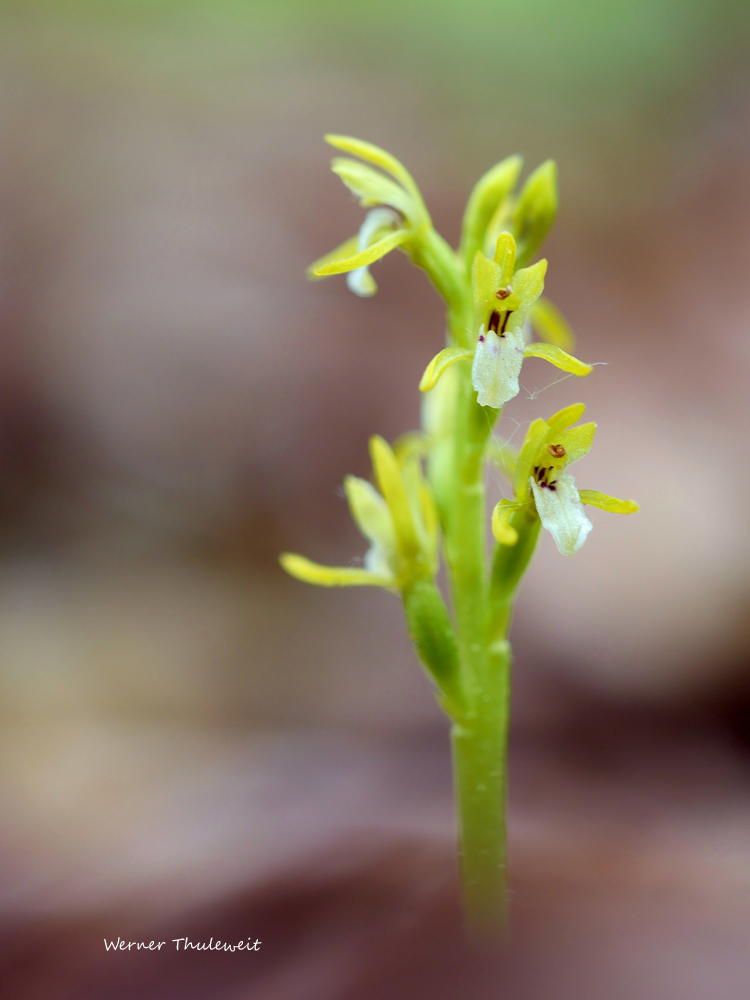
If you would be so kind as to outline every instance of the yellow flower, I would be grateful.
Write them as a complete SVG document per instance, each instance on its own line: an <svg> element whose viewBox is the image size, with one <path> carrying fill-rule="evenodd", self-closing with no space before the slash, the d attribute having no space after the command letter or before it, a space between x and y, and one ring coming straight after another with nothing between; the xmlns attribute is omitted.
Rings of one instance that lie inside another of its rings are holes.
<svg viewBox="0 0 750 1000"><path fill-rule="evenodd" d="M363 568L322 566L296 554L284 553L280 559L283 568L294 577L308 583L324 586L379 586L392 591L403 590L421 578L432 577L437 572L438 554L438 517L432 497L422 475L420 460L415 449L406 447L397 453L380 436L373 436L369 442L376 483L380 492L368 481L352 476L346 477L344 485L352 517L363 535L371 544L365 556Z"/></svg>
<svg viewBox="0 0 750 1000"><path fill-rule="evenodd" d="M591 373L593 367L578 360L554 343L525 344L524 324L537 303L543 290L547 264L544 259L529 267L516 270L516 241L510 233L504 232L498 236L493 259L488 259L479 249L475 254L471 279L474 309L473 349L451 346L439 353L428 365L420 383L421 391L426 392L434 387L445 370L456 361L472 359L472 381L480 405L498 409L519 393L519 375L525 357L539 357L567 372L581 376Z"/></svg>
<svg viewBox="0 0 750 1000"><path fill-rule="evenodd" d="M507 231L513 233L518 245L516 267L520 267L530 261L549 231L556 217L558 204L556 164L547 160L529 176L519 197L514 197L513 192L523 164L522 158L514 155L506 158L485 174L475 186L469 199L464 216L459 254L466 268L470 273L477 249L482 249L488 257L492 257L500 234ZM575 341L571 329L557 308L541 296L532 307L529 317L530 324L540 339L568 351L573 350Z"/></svg>
<svg viewBox="0 0 750 1000"><path fill-rule="evenodd" d="M332 170L359 199L362 206L371 208L357 234L307 268L309 278L319 278L347 272L347 284L355 294L365 297L375 294L377 286L369 271L369 266L395 248L406 244L432 223L418 187L405 167L392 155L372 144L346 136L326 135L326 141L336 148L352 154L368 162L364 163L345 157L337 157L332 160Z"/></svg>
<svg viewBox="0 0 750 1000"><path fill-rule="evenodd" d="M492 519L493 534L501 545L515 545L519 535L509 522L517 510L534 511L553 536L560 552L571 556L581 547L592 527L583 510L583 505L592 505L613 513L628 514L638 511L639 505L631 500L621 500L592 490L578 490L567 467L589 452L596 428L595 422L574 426L586 410L584 404L575 404L560 411L547 420L537 419L529 427L513 469L514 499L502 500L494 509Z"/></svg>

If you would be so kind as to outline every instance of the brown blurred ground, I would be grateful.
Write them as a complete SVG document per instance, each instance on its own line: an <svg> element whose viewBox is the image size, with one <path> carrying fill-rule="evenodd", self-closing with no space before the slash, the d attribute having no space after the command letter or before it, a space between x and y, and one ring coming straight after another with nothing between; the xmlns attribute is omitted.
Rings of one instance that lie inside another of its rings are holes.
<svg viewBox="0 0 750 1000"><path fill-rule="evenodd" d="M14 998L144 997L363 998L430 996L682 999L743 997L748 975L750 773L741 748L702 716L673 716L592 703L559 691L563 710L556 726L514 738L512 780L513 943L509 949L471 955L462 943L450 815L450 780L445 739L417 736L375 740L330 734L222 735L141 727L75 733L80 757L99 766L64 758L38 772L84 809L86 797L97 802L83 836L60 816L53 830L26 815L4 847L17 860L13 878L5 882L2 974ZM186 936L195 942L261 939L258 953L226 955L175 952L171 939ZM102 940L165 940L168 947L158 954L106 953ZM46 869L28 862L29 835ZM109 761L107 787L97 787L103 759Z"/></svg>

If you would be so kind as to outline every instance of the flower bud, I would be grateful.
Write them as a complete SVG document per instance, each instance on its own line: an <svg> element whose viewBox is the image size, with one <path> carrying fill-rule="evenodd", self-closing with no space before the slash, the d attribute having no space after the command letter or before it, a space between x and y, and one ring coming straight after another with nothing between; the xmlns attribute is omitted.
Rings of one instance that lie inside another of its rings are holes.
<svg viewBox="0 0 750 1000"><path fill-rule="evenodd" d="M483 245L485 232L498 207L512 192L516 184L523 162L520 156L515 155L508 157L497 164L482 177L474 188L468 202L464 216L460 252L468 268L472 264L476 250Z"/></svg>
<svg viewBox="0 0 750 1000"><path fill-rule="evenodd" d="M532 259L546 237L554 222L558 210L557 169L555 162L549 159L537 168L528 178L522 190L516 208L513 221L514 233L518 247L516 267L522 267Z"/></svg>

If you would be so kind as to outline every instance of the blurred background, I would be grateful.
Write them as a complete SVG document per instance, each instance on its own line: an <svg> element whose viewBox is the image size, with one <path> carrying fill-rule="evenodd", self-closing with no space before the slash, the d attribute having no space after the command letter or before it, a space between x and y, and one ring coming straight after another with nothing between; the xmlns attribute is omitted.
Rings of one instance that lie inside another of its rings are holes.
<svg viewBox="0 0 750 1000"><path fill-rule="evenodd" d="M750 720L747 397L750 350L750 9L731 0L385 0L371 5L335 0L6 0L0 8L0 885L0 965L15 999L176 996L284 1000L481 997L731 1000L746 996L750 965ZM530 169L551 155L559 162L562 210L548 245L548 292L576 329L580 358L605 363L584 383L531 360L502 430L517 441L529 420L582 398L599 427L595 448L576 474L580 486L639 500L637 518L593 514L594 532L575 560L563 559L546 536L521 594L513 635L516 654L511 806L515 947L502 957L463 954L457 910L447 728L407 643L397 601L380 591L316 591L285 577L276 563L282 549L345 565L366 548L348 516L340 485L346 472L368 476L367 436L395 437L419 423L418 378L444 337L441 303L399 253L375 266L380 295L362 302L337 278L309 285L304 266L356 231L363 213L329 170L325 131L354 134L393 150L417 176L439 229L454 244L471 184L498 159L519 151ZM170 939L262 938L258 955L105 955L102 936Z"/></svg>

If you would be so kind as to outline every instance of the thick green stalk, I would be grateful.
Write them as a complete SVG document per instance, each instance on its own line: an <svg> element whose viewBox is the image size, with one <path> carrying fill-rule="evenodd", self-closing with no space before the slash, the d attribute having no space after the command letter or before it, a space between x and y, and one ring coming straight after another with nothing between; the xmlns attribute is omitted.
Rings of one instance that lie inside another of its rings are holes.
<svg viewBox="0 0 750 1000"><path fill-rule="evenodd" d="M515 589L532 553L538 531L538 520L513 516L520 536L516 550L496 551L491 578L486 567L486 532L488 524L485 491L485 457L487 442L498 415L497 411L477 405L469 364L458 363L451 374L455 397L450 406L450 438L444 441L442 428L434 443L442 452L439 466L433 465L433 482L443 522L447 568L456 625L462 703L460 713L450 712L454 721L452 739L465 919L473 936L499 936L507 926L507 848L506 825L507 768L511 653L506 637ZM464 344L471 327L471 307L468 282L457 277L440 241L435 241L426 249L435 283L448 291L450 336L453 343Z"/></svg>
<svg viewBox="0 0 750 1000"><path fill-rule="evenodd" d="M414 263L425 270L439 293L448 305L451 336L457 344L468 346L471 338L469 329L471 296L471 292L461 265L455 253L439 233L431 227L426 227L420 234L420 238L409 251Z"/></svg>
<svg viewBox="0 0 750 1000"><path fill-rule="evenodd" d="M472 937L500 936L507 928L507 841L506 830L507 754L510 690L510 646L505 642L496 644L497 649L486 658L487 669L477 686L482 690L475 699L472 714L465 724L453 724L452 735L454 778L459 822L460 860L465 918Z"/></svg>
<svg viewBox="0 0 750 1000"><path fill-rule="evenodd" d="M497 644L492 651L488 645L489 591L486 564L486 516L484 456L487 440L497 414L477 405L468 366L464 366L458 381L453 464L453 489L446 515L446 553L459 642L461 675L468 708L460 722L454 725L452 735L460 846L461 872L466 920L472 932L495 932L504 926L506 918L506 844L505 821L507 738L510 655L507 643Z"/></svg>
<svg viewBox="0 0 750 1000"><path fill-rule="evenodd" d="M508 743L511 681L511 648L507 638L516 590L533 554L539 534L540 522L535 514L519 511L511 519L519 537L515 547L496 545L486 607L485 635L486 657L481 664L481 673L475 675L470 708L465 722L453 724L452 735L456 792L459 812L461 869L466 920L474 936L503 933L507 928L507 842L506 819Z"/></svg>
<svg viewBox="0 0 750 1000"><path fill-rule="evenodd" d="M486 599L487 583L485 540L486 507L484 475L484 452L495 414L478 406L471 382L470 371L467 365L462 365L456 388L458 396L453 445L453 491L449 498L445 524L446 552L453 603L457 622L463 674L470 700L477 680L481 676L486 655L485 642Z"/></svg>

